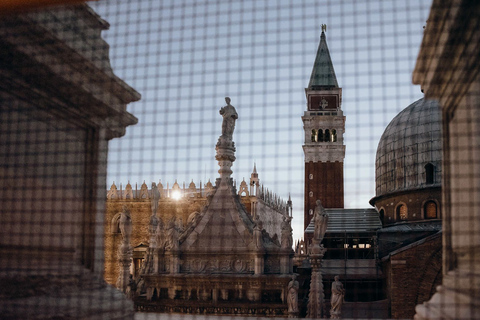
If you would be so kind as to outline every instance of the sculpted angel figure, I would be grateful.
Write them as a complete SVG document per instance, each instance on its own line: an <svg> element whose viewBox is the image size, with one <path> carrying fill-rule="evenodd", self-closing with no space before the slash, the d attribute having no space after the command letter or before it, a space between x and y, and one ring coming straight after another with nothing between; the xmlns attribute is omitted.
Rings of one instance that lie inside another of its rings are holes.
<svg viewBox="0 0 480 320"><path fill-rule="evenodd" d="M222 137L223 137L229 140L232 140L233 136L233 132L235 127L235 122L237 118L238 120L238 115L234 107L230 104L231 100L229 97L224 98L227 104L227 105L221 108L219 112L223 117L222 128Z"/></svg>

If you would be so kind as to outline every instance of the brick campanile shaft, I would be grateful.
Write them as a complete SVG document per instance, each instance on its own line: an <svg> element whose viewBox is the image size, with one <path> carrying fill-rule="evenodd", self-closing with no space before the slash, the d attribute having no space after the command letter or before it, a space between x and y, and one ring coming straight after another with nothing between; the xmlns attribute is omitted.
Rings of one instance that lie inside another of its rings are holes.
<svg viewBox="0 0 480 320"><path fill-rule="evenodd" d="M333 65L326 42L326 26L322 24L322 31L316 57L309 84L305 90L307 103L307 109L302 117L304 126L305 138L303 148L304 152L305 170L304 231L312 219L317 199L320 199L325 208L344 208L344 168L345 148L343 135L345 130L345 117L341 108L342 90L338 85ZM305 233L304 237L308 245L310 240Z"/></svg>

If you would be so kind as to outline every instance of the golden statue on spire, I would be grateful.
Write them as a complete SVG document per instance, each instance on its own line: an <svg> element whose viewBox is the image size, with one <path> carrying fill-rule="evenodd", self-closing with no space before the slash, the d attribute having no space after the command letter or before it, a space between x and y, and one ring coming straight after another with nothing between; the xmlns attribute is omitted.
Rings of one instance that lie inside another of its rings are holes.
<svg viewBox="0 0 480 320"><path fill-rule="evenodd" d="M327 30L327 25L326 24L322 24L321 26L322 30L322 32L326 32Z"/></svg>

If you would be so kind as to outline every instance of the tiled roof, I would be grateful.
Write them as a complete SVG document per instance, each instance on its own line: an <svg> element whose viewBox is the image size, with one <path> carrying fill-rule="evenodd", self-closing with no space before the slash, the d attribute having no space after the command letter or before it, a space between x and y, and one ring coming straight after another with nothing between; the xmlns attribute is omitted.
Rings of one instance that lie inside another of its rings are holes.
<svg viewBox="0 0 480 320"><path fill-rule="evenodd" d="M439 220L431 220L415 222L409 222L401 223L385 227L378 231L380 232L385 233L391 232L395 233L399 232L426 231L442 231L442 221L438 219Z"/></svg>
<svg viewBox="0 0 480 320"><path fill-rule="evenodd" d="M348 209L336 208L334 209L325 209L325 211L329 216L327 231L327 233L350 232L364 232L376 230L382 227L378 212L374 209L366 208L368 209ZM306 233L314 233L314 219L312 219L305 232Z"/></svg>

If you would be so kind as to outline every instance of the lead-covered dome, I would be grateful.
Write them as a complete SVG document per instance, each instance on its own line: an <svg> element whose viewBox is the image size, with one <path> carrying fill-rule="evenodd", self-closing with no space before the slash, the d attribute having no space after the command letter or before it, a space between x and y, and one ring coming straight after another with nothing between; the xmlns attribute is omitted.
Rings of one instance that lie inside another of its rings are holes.
<svg viewBox="0 0 480 320"><path fill-rule="evenodd" d="M432 100L426 100L422 98L410 105L398 114L390 123L385 130L378 145L376 157L376 198L386 194L433 186L440 186L441 182L442 149L441 138L441 115L440 108L437 102Z"/></svg>

